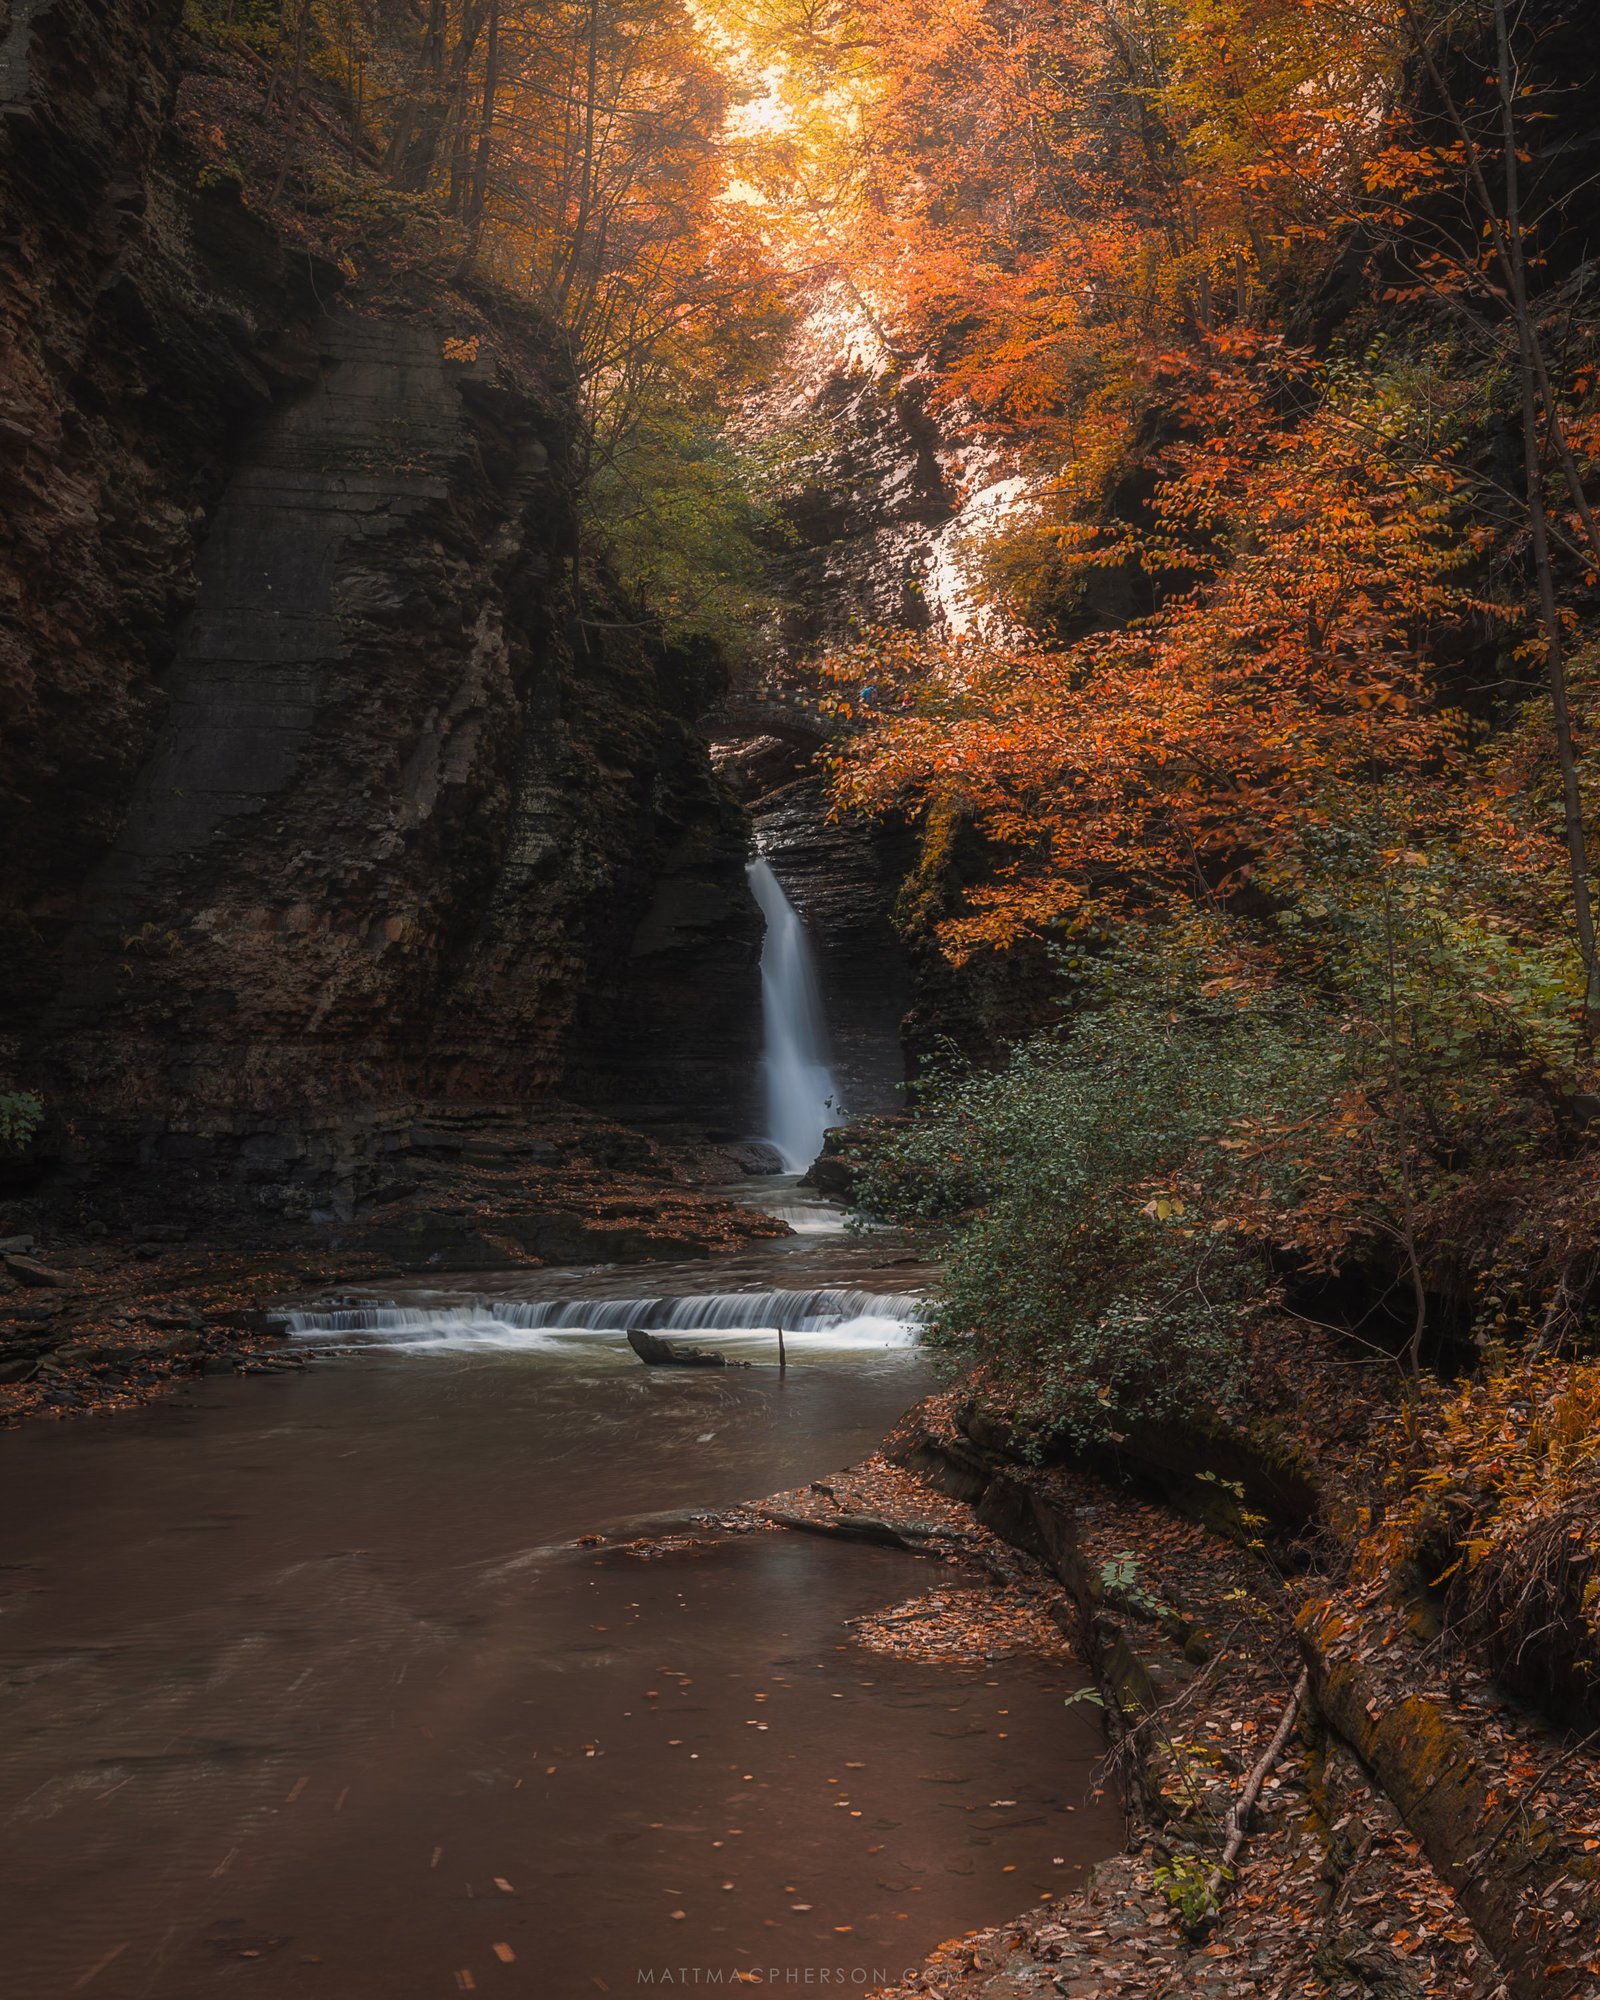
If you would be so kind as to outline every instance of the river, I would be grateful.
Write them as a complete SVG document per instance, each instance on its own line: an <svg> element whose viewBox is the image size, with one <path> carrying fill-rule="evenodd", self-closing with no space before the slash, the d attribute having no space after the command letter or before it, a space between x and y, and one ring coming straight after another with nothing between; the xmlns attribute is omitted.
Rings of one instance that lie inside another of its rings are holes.
<svg viewBox="0 0 1600 2000"><path fill-rule="evenodd" d="M937 1941L1068 1888L1121 1831L1096 1785L1099 1732L1056 1668L1014 1659L973 1669L886 1660L858 1646L846 1621L950 1577L924 1558L789 1533L731 1537L647 1559L576 1541L781 1489L861 1457L928 1384L923 1358L892 1331L794 1331L782 1378L765 1335L714 1334L765 1365L703 1373L643 1369L614 1330L487 1330L473 1298L593 1299L640 1290L640 1272L506 1274L435 1294L386 1295L445 1324L435 1339L379 1332L299 1376L208 1380L133 1417L24 1431L1 1441L3 1750L0 1754L0 1881L6 1885L8 1993L159 2000L237 1993L391 2000L474 1991L562 2000L755 1973L862 1988L913 1964ZM916 1276L820 1233L718 1262L718 1288L848 1286L882 1294ZM664 1297L709 1280L703 1265L649 1276Z"/></svg>

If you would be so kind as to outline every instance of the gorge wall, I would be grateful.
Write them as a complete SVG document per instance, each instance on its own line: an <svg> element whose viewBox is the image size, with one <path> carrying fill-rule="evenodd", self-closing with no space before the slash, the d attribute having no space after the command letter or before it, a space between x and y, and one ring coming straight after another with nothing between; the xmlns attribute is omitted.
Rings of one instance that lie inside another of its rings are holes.
<svg viewBox="0 0 1600 2000"><path fill-rule="evenodd" d="M809 665L821 651L875 626L956 635L979 619L967 543L1021 487L997 452L937 405L931 371L893 356L850 295L826 284L818 289L756 426L801 440L785 510L790 537L781 561L784 600L739 688L707 718L717 765L750 808L759 844L811 933L849 1116L903 1109L903 1084L924 1057L951 1043L980 1058L1038 1025L1049 1005L1045 968L1025 950L954 971L936 940L938 920L959 908L965 883L982 879L994 859L960 822L870 824L831 815L821 763L837 726L819 707Z"/></svg>
<svg viewBox="0 0 1600 2000"><path fill-rule="evenodd" d="M444 1109L528 1107L566 1095L629 1116L748 1128L758 1029L759 918L745 890L745 815L713 776L695 720L719 691L717 662L662 645L577 590L570 454L575 405L548 330L536 316L441 280L408 289L351 277L262 218L208 158L183 99L216 59L184 36L174 0L12 6L0 45L0 189L9 273L0 296L0 414L7 506L0 542L4 900L0 954L0 1082L42 1090L53 1113L44 1163L73 1186L133 1185L153 1201L281 1214L352 1212Z"/></svg>

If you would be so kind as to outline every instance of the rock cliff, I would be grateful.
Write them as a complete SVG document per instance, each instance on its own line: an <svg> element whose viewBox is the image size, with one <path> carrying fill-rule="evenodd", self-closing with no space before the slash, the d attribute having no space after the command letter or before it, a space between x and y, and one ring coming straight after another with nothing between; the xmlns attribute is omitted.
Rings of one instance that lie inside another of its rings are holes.
<svg viewBox="0 0 1600 2000"><path fill-rule="evenodd" d="M796 335L786 366L756 423L799 440L787 503L786 610L771 622L744 683L710 717L714 759L751 810L759 844L811 933L848 1113L855 1116L903 1109L902 1082L924 1056L951 1041L978 1057L1039 1025L1050 987L1044 965L1025 950L955 972L939 948L935 927L994 860L965 828L947 823L873 825L831 817L818 762L833 725L816 708L807 667L820 651L874 626L947 634L964 630L979 616L967 566L967 539L1020 484L995 453L935 406L931 371L895 360L850 298L824 286Z"/></svg>
<svg viewBox="0 0 1600 2000"><path fill-rule="evenodd" d="M744 1125L756 1053L759 920L744 887L745 816L713 776L694 719L718 691L716 663L669 650L582 596L573 578L572 393L537 316L441 282L411 288L343 270L260 215L174 111L180 89L208 54L184 38L174 0L12 5L0 45L0 187L9 273L0 291L0 417L8 507L0 542L3 836L8 850L0 956L0 1066L51 1104L56 1173L202 1209L348 1214L374 1195L440 1105L517 1117L562 1095L631 1115Z"/></svg>

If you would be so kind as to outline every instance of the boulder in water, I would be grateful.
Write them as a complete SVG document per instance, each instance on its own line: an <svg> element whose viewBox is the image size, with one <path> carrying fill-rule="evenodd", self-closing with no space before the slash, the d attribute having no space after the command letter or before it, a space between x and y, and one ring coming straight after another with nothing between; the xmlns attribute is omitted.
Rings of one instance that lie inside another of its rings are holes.
<svg viewBox="0 0 1600 2000"><path fill-rule="evenodd" d="M71 1287L75 1279L27 1255L8 1252L3 1259L4 1269L9 1276L26 1286L40 1288Z"/></svg>

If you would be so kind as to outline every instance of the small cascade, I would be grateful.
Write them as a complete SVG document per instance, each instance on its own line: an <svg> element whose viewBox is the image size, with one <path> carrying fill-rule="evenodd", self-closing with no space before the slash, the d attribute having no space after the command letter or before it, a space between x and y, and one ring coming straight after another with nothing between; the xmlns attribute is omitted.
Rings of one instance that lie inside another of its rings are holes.
<svg viewBox="0 0 1600 2000"><path fill-rule="evenodd" d="M763 1010L763 1063L767 1136L790 1172L803 1172L821 1151L824 1132L840 1115L833 1110L839 1090L828 1060L826 1025L809 941L803 925L767 860L758 857L748 867L750 887L766 923L760 966Z"/></svg>
<svg viewBox="0 0 1600 2000"><path fill-rule="evenodd" d="M562 1347L575 1335L621 1342L629 1328L733 1337L768 1335L779 1325L797 1346L829 1351L876 1350L914 1345L923 1307L915 1295L824 1289L543 1301L472 1300L441 1306L361 1305L291 1311L278 1315L288 1334L302 1339L367 1341L412 1347Z"/></svg>

